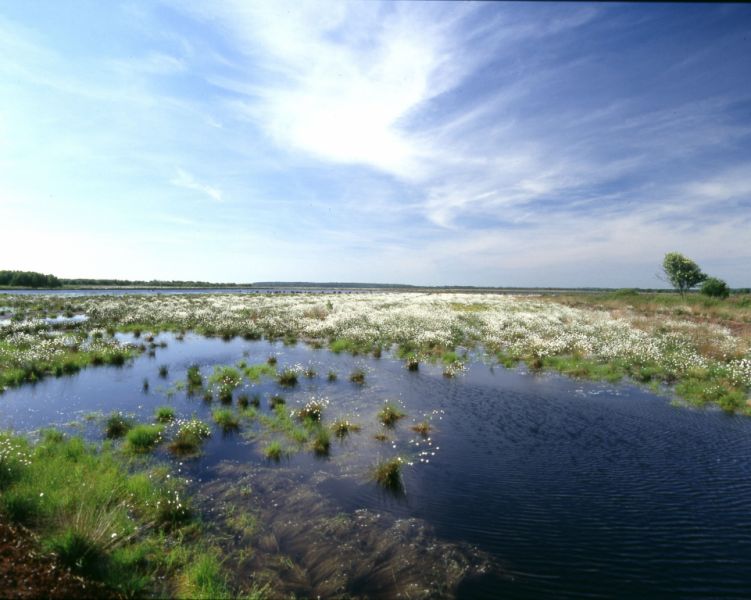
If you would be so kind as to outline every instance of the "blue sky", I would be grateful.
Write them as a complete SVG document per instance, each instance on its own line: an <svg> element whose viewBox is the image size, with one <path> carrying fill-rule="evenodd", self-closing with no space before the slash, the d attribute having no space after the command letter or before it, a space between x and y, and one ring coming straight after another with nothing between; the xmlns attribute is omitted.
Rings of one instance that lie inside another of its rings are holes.
<svg viewBox="0 0 751 600"><path fill-rule="evenodd" d="M751 5L490 3L180 2L0 1L0 268L33 269L68 277L196 279L219 281L305 280L525 286L661 286L655 275L666 251L681 251L736 288L751 283Z"/></svg>

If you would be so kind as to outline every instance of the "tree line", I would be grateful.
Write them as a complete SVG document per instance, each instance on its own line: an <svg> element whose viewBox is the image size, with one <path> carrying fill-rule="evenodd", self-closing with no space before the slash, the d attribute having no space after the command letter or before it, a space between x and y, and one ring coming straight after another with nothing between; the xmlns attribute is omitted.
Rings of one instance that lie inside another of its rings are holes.
<svg viewBox="0 0 751 600"><path fill-rule="evenodd" d="M0 286L40 288L59 288L63 285L60 279L50 274L46 274L30 271L0 270Z"/></svg>

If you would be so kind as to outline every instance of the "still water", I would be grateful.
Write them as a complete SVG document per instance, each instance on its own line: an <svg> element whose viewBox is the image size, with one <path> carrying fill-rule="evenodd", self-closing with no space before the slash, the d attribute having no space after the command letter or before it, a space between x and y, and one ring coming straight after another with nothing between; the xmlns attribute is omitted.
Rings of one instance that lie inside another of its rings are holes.
<svg viewBox="0 0 751 600"><path fill-rule="evenodd" d="M177 388L189 365L196 363L207 376L216 364L261 363L274 354L280 369L294 364L316 371L290 390L271 379L244 383L244 392L262 396L260 413L268 412L268 397L281 392L291 410L314 397L326 400L325 423L342 416L362 425L362 430L332 444L329 457L318 458L305 449L276 464L263 458L262 449L273 436L256 423L246 422L239 433L224 435L216 429L199 459L178 461L158 453L191 481L199 503L232 557L240 580L249 572L271 573L283 592L304 595L346 593L385 597L429 589L431 594L465 597L750 597L751 589L751 419L671 406L669 400L630 386L612 386L495 367L474 359L457 378L444 378L438 366L423 365L411 373L397 359L339 355L322 350L257 341L208 339L190 335L181 341L164 334L156 338L168 344L152 357L145 354L123 367L99 367L6 392L0 396L0 427L29 432L53 424L101 441L102 415L119 410L151 422L156 405L172 405L180 417L196 415L210 422L212 405ZM368 475L378 458L405 457L404 494L385 493ZM372 437L383 430L375 415L386 399L397 403L408 415L379 442ZM237 514L252 514L259 524L247 537L238 532ZM432 429L424 439L409 426L427 419ZM366 372L365 385L358 386L347 379L356 367ZM285 555L284 570L268 556ZM165 379L158 375L160 365L169 367ZM328 381L327 372L337 372L337 381Z"/></svg>

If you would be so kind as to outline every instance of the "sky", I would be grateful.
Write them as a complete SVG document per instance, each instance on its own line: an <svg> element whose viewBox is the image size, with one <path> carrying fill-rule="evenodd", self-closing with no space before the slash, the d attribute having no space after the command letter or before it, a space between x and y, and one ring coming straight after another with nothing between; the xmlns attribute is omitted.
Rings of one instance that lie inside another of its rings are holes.
<svg viewBox="0 0 751 600"><path fill-rule="evenodd" d="M664 287L659 268L665 253L678 250L733 287L751 287L751 5L709 4L335 2L165 1L0 0L0 269L34 270L66 277L202 280L216 282L288 281L409 283L418 285Z"/></svg>

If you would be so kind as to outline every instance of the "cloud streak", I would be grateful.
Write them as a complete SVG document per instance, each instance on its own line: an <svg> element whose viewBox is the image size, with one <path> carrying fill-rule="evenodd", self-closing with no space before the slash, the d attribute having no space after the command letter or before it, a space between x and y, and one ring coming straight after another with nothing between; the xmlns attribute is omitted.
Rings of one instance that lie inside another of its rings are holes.
<svg viewBox="0 0 751 600"><path fill-rule="evenodd" d="M743 7L516 4L333 2L324 3L202 2L164 0L159 5L135 1L116 14L98 8L72 21L55 17L55 5L43 14L12 5L0 11L0 194L28 197L28 217L50 214L71 227L76 218L111 222L119 232L148 230L152 235L173 235L178 228L201 229L213 238L194 236L196 253L235 265L238 248L278 271L257 278L346 279L440 283L547 285L655 285L648 263L659 264L662 252L678 249L716 265L731 284L746 285L751 275L740 258L751 256L742 240L750 214L751 83L745 75L750 15ZM180 260L178 251L157 275L169 279ZM223 279L254 279L251 269ZM79 28L98 33L82 45ZM148 218L149 207L157 204L162 217ZM217 250L217 240L227 241L227 251ZM190 276L211 280L210 271Z"/></svg>

